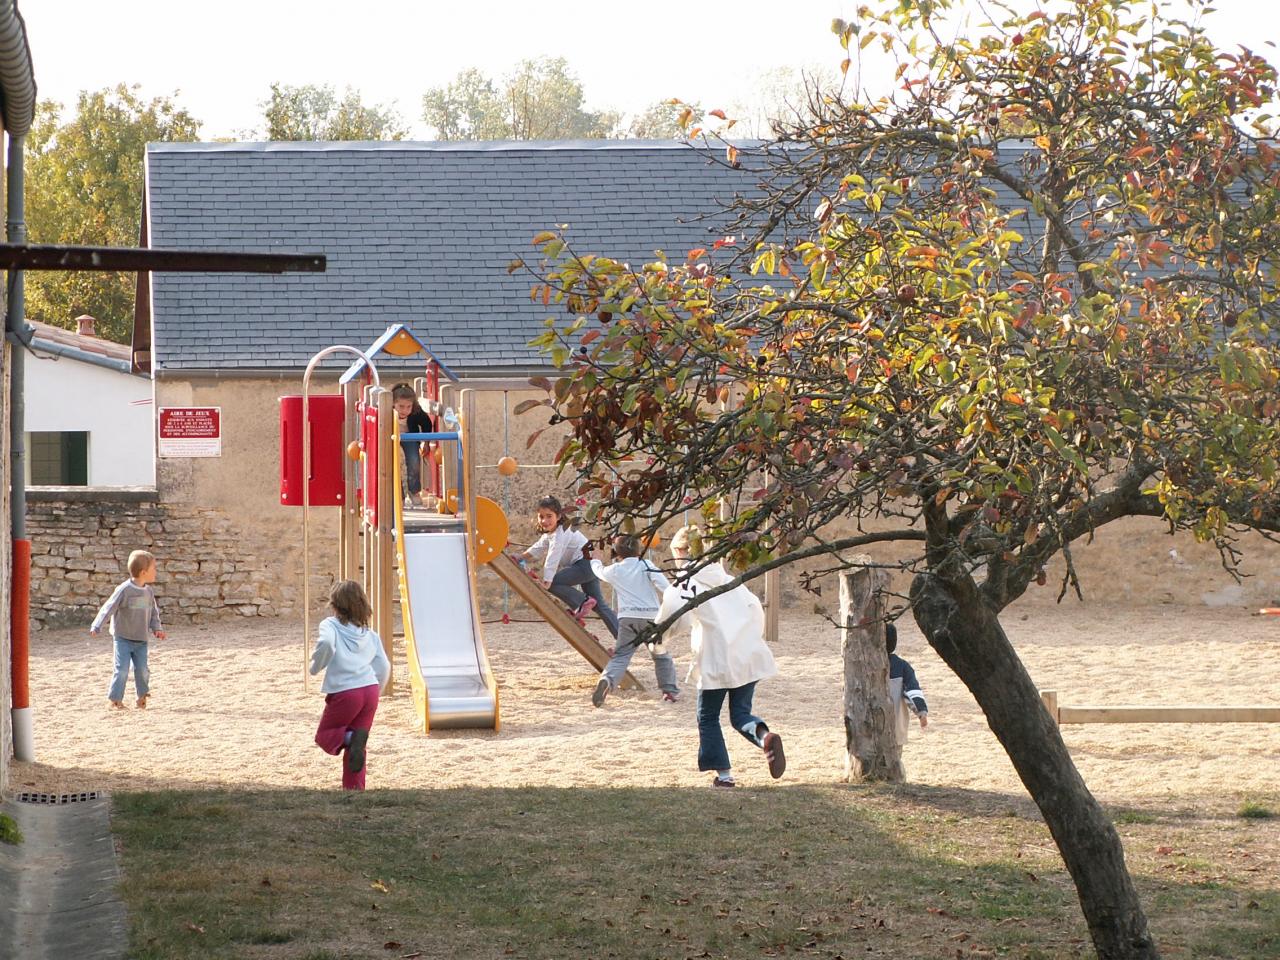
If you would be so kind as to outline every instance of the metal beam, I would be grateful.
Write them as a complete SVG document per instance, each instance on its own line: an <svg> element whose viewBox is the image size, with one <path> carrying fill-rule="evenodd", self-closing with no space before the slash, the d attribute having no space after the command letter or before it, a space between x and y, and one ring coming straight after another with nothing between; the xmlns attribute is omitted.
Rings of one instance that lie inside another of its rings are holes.
<svg viewBox="0 0 1280 960"><path fill-rule="evenodd" d="M280 253L249 253L233 251L185 250L14 244L0 244L0 269L34 271L171 272L235 272L250 273L325 272L327 258L322 254Z"/></svg>

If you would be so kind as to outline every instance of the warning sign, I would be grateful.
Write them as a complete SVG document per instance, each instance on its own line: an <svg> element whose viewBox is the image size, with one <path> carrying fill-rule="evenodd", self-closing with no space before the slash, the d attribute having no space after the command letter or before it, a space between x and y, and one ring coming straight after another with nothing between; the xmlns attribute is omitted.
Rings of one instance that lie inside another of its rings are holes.
<svg viewBox="0 0 1280 960"><path fill-rule="evenodd" d="M170 458L221 457L221 420L219 407L159 408L158 415L159 438L157 455Z"/></svg>

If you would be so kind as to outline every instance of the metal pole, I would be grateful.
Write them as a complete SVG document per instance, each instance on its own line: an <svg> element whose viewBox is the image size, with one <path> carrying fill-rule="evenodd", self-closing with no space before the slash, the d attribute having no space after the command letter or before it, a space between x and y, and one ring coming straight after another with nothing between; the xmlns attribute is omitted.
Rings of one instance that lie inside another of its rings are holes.
<svg viewBox="0 0 1280 960"><path fill-rule="evenodd" d="M359 349L344 345L335 345L320 351L311 358L305 370L302 385L303 454L303 498L302 503L303 525L303 620L304 634L302 666L305 691L309 690L310 601L309 526L308 522L309 502L309 491L311 479L311 438L309 414L309 386L311 377L318 363L326 357L338 352L347 352L357 355L367 364L376 385L380 385L379 375L371 358Z"/></svg>
<svg viewBox="0 0 1280 960"><path fill-rule="evenodd" d="M509 456L509 391L504 389L502 393L503 401L503 456ZM503 509L507 516L511 516L510 495L512 480L512 476L504 476L503 481ZM505 615L510 615L510 586L504 579L503 584L503 597L502 608ZM501 548L506 549L506 543Z"/></svg>
<svg viewBox="0 0 1280 960"><path fill-rule="evenodd" d="M23 271L16 269L9 272L6 324L6 337L11 343L10 404L11 456L10 475L12 559L11 632L11 676L12 690L11 713L14 758L25 762L34 761L34 732L29 697L30 564L31 546L26 533L25 362L25 354L31 335L25 320L25 292ZM9 136L7 163L7 239L13 244L24 244L26 239L24 191L24 137Z"/></svg>

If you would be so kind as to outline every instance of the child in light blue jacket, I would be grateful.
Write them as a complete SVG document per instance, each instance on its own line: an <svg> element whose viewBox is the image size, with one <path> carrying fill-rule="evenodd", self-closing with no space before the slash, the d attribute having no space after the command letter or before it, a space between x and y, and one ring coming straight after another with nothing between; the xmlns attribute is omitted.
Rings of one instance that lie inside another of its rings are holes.
<svg viewBox="0 0 1280 960"><path fill-rule="evenodd" d="M666 576L641 556L643 550L639 538L631 535L620 535L614 539L612 549L617 561L607 566L596 556L590 562L593 573L599 580L613 585L618 622L616 650L598 679L592 698L593 706L600 707L609 693L620 683L646 629L652 625L659 609L661 595L671 586ZM660 643L650 643L649 648L654 664L657 681L665 701L674 702L679 698L679 690L673 658Z"/></svg>
<svg viewBox="0 0 1280 960"><path fill-rule="evenodd" d="M325 707L314 741L328 753L336 755L344 751L343 789L363 790L365 786L366 746L381 691L390 677L390 665L378 634L369 628L372 610L361 585L350 579L335 583L328 600L335 614L320 622L317 642L311 658L310 674L326 671L320 692L326 694Z"/></svg>

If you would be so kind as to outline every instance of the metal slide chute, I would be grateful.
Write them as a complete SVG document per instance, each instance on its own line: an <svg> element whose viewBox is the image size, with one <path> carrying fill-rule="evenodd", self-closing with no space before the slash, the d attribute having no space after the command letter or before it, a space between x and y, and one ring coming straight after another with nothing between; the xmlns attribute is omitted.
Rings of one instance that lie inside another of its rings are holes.
<svg viewBox="0 0 1280 960"><path fill-rule="evenodd" d="M452 529L446 526L422 532L408 531L401 536L401 590L404 627L415 707L425 732L433 728L497 728L499 722L496 684L487 659L474 600L470 560L466 533L459 523Z"/></svg>
<svg viewBox="0 0 1280 960"><path fill-rule="evenodd" d="M395 508L402 620L415 710L424 733L432 729L463 728L499 729L500 723L498 690L484 644L479 613L472 536L465 517L413 511L406 514L397 495ZM394 473L395 490L401 490L398 461Z"/></svg>

